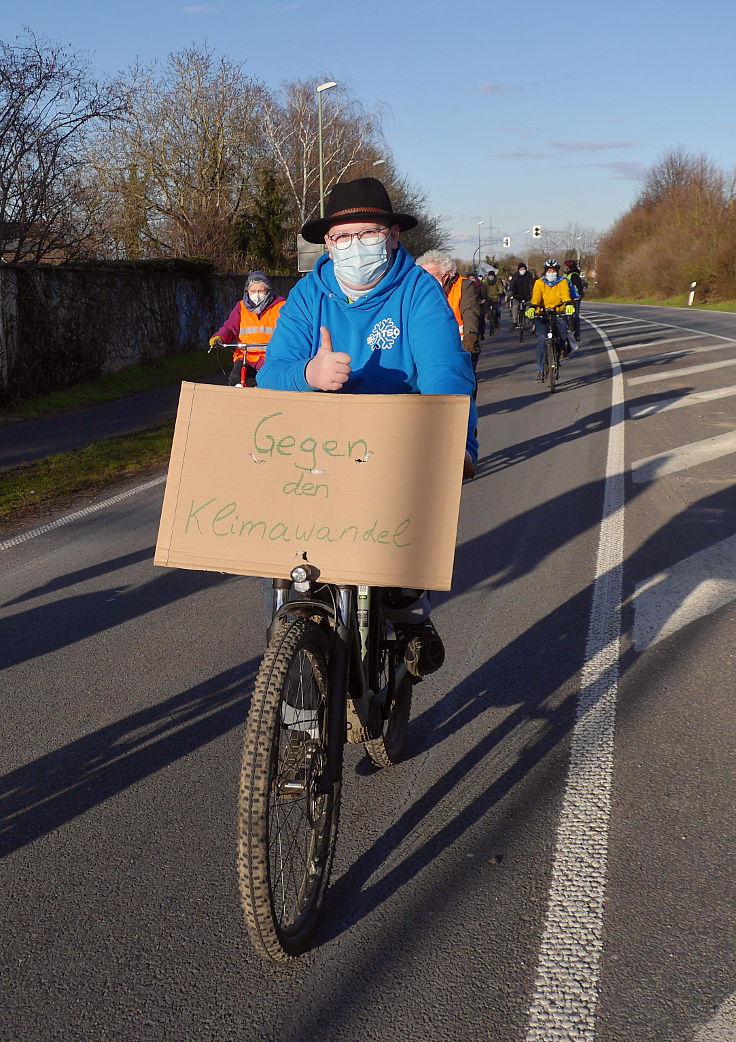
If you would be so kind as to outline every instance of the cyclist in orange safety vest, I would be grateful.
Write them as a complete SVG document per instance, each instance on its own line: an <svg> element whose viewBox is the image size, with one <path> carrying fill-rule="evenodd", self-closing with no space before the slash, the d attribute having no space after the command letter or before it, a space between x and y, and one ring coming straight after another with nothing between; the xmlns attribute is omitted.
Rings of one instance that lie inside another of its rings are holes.
<svg viewBox="0 0 736 1042"><path fill-rule="evenodd" d="M474 278L459 276L455 262L449 253L438 250L430 250L418 258L416 263L425 269L437 279L445 292L449 304L457 321L463 348L470 353L474 371L475 370L481 348L479 335L481 312L481 307Z"/></svg>
<svg viewBox="0 0 736 1042"><path fill-rule="evenodd" d="M261 271L252 271L246 278L243 299L236 304L226 322L209 340L209 346L238 344L233 353L233 367L228 381L231 386L255 386L257 372L264 363L267 346L275 329L281 308L285 302L285 298L274 294L270 279Z"/></svg>

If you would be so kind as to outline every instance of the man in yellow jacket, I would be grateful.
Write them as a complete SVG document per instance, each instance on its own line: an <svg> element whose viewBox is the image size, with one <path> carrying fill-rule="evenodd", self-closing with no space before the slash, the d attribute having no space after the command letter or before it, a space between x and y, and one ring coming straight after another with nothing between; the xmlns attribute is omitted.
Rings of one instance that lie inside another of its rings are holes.
<svg viewBox="0 0 736 1042"><path fill-rule="evenodd" d="M568 336L567 315L573 315L575 310L570 291L570 283L564 276L560 276L560 262L553 258L545 260L543 276L535 281L530 305L526 312L527 316L536 319L537 350L536 355L536 379L541 382L544 378L544 363L546 352L547 334L549 330L549 321L537 314L539 309L560 307L556 319L561 343L567 346ZM570 352L565 348L565 354Z"/></svg>

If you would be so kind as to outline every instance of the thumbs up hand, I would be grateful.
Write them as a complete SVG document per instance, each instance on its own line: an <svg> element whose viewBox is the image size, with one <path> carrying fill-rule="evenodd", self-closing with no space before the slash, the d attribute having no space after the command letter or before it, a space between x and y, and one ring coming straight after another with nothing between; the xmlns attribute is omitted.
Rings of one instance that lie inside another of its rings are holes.
<svg viewBox="0 0 736 1042"><path fill-rule="evenodd" d="M321 345L316 355L309 362L305 371L305 377L310 386L316 390L327 391L339 391L347 381L351 371L350 363L351 359L347 353L333 351L331 336L327 327L321 326Z"/></svg>

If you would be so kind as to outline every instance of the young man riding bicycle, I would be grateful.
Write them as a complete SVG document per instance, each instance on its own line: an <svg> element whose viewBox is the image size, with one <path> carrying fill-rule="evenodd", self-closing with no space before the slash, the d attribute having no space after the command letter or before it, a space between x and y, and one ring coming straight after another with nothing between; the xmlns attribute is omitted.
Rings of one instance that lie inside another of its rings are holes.
<svg viewBox="0 0 736 1042"><path fill-rule="evenodd" d="M560 262L552 257L544 262L543 276L534 283L530 305L526 312L527 317L536 319L537 350L536 355L536 380L542 383L544 379L544 365L547 346L547 334L549 330L549 320L543 315L539 314L540 310L549 309L564 309L564 315L558 310L556 320L560 341L565 346L568 342L568 328L566 316L574 316L575 308L572 300L570 283L564 276L560 276Z"/></svg>
<svg viewBox="0 0 736 1042"><path fill-rule="evenodd" d="M374 177L336 183L329 196L325 217L308 221L300 232L308 242L325 243L328 253L318 259L312 272L298 283L288 297L257 379L258 386L277 390L391 394L460 394L470 396L464 476L472 476L477 458L477 413L472 397L475 381L469 354L463 350L456 321L437 279L418 266L399 242L400 232L417 226L416 217L394 212L385 186ZM427 591L390 591L384 613L396 623L406 640L405 662L416 677L436 671L444 661L444 646L429 616L430 606Z"/></svg>

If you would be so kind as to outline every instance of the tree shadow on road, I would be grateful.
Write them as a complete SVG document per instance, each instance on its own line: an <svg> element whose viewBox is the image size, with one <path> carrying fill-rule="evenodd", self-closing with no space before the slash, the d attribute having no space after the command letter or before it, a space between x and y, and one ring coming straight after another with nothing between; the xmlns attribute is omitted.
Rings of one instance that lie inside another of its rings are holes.
<svg viewBox="0 0 736 1042"><path fill-rule="evenodd" d="M119 557L99 562L82 569L60 575L41 586L36 587L5 603L2 607L10 607L33 599L51 594L97 577L121 570L139 563L152 560L155 548L151 546Z"/></svg>
<svg viewBox="0 0 736 1042"><path fill-rule="evenodd" d="M4 856L61 826L132 785L166 767L242 724L246 718L250 692L258 664L258 659L253 659L158 704L135 713L14 770L0 779L0 856Z"/></svg>
<svg viewBox="0 0 736 1042"><path fill-rule="evenodd" d="M121 592L112 587L87 593L80 593L39 605L5 617L0 623L0 667L7 668L73 644L222 583L242 581L242 577L181 569L170 569L146 583ZM105 564L89 569L90 574L103 574L109 569Z"/></svg>

